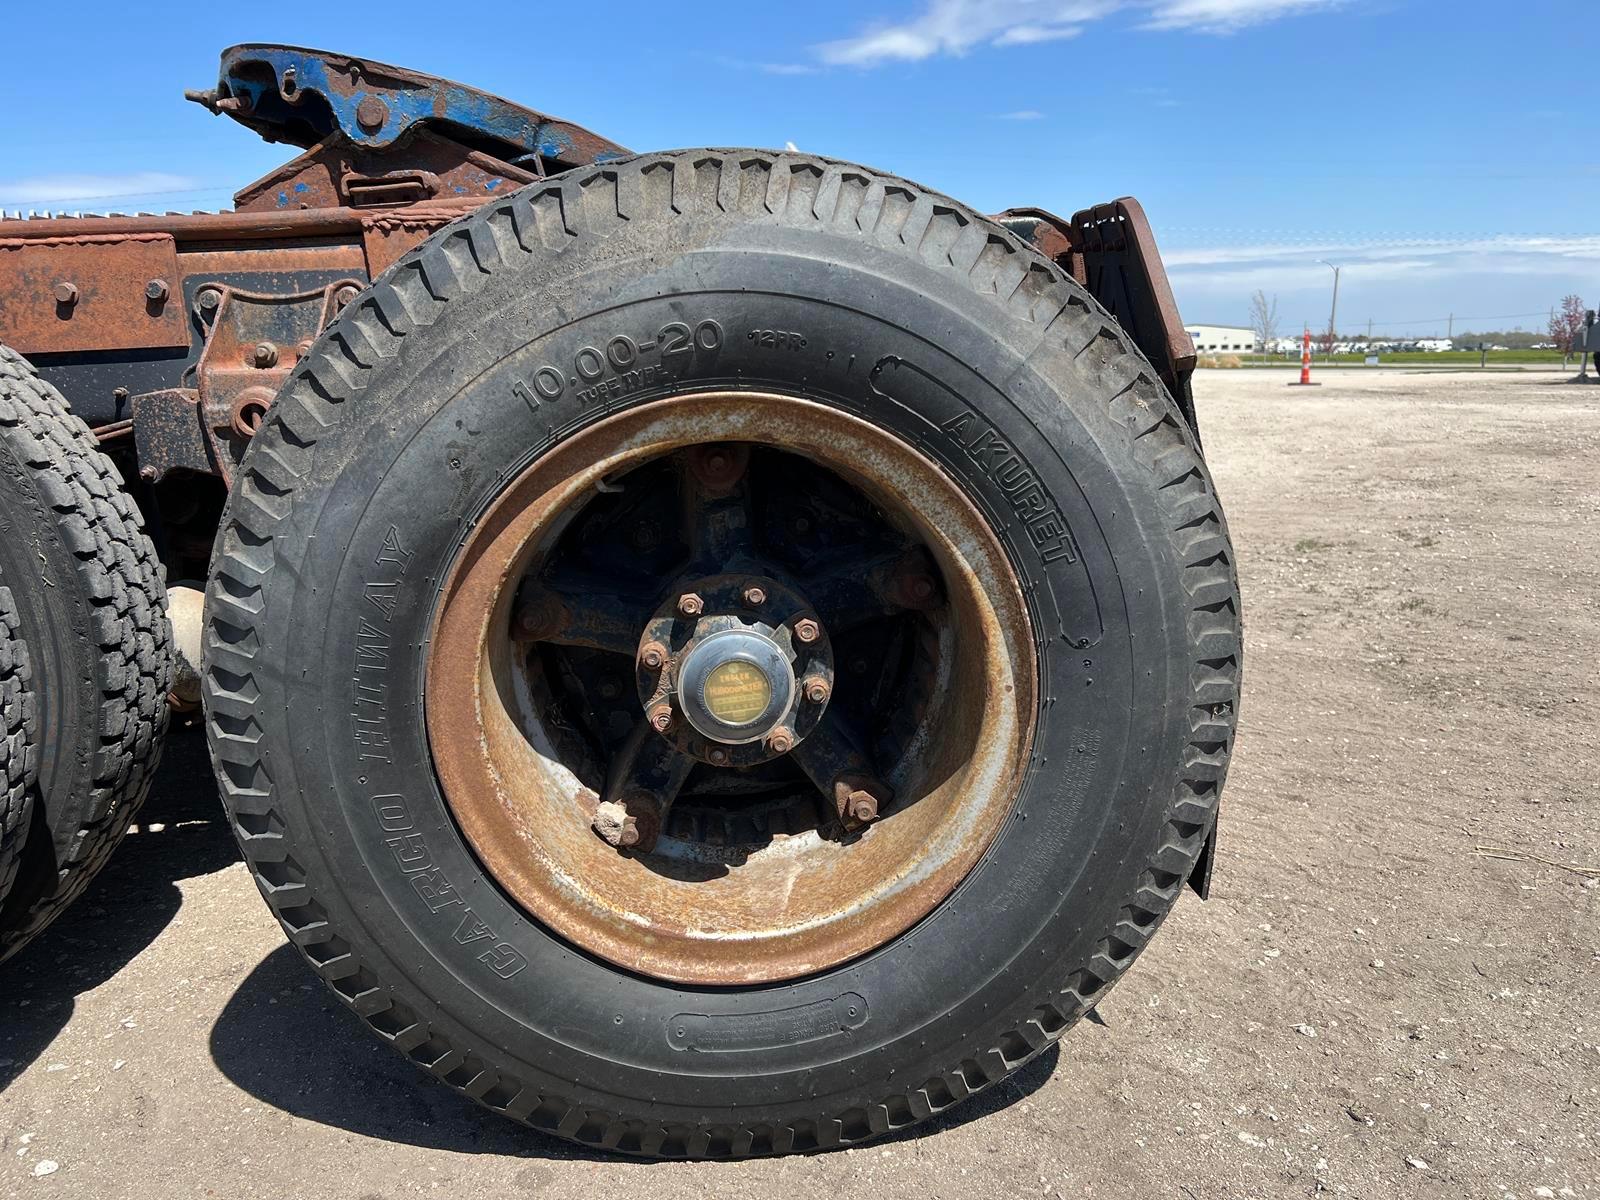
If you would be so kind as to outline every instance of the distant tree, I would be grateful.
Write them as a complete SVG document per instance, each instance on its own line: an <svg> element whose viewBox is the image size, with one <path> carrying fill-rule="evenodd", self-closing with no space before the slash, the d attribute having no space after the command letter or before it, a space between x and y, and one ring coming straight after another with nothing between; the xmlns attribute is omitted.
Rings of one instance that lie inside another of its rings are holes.
<svg viewBox="0 0 1600 1200"><path fill-rule="evenodd" d="M1323 354L1330 355L1337 340L1337 334L1331 325L1325 332L1316 335L1316 340Z"/></svg>
<svg viewBox="0 0 1600 1200"><path fill-rule="evenodd" d="M1250 324L1259 346L1265 351L1270 350L1278 335L1279 315L1276 295L1269 301L1262 290L1257 290L1251 300L1250 315Z"/></svg>
<svg viewBox="0 0 1600 1200"><path fill-rule="evenodd" d="M1551 316L1548 328L1551 339L1564 356L1569 355L1584 326L1585 310L1583 300L1578 295L1569 295L1564 298Z"/></svg>

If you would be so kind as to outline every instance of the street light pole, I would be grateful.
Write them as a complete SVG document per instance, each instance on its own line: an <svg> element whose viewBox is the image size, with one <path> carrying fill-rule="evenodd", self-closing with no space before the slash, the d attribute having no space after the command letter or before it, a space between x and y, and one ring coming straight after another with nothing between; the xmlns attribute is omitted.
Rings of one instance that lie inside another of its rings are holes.
<svg viewBox="0 0 1600 1200"><path fill-rule="evenodd" d="M1329 266L1334 273L1334 279L1332 301L1329 326L1329 344L1328 351L1331 359L1333 342L1336 337L1336 324L1337 304L1341 267L1324 260L1318 260L1321 265Z"/></svg>

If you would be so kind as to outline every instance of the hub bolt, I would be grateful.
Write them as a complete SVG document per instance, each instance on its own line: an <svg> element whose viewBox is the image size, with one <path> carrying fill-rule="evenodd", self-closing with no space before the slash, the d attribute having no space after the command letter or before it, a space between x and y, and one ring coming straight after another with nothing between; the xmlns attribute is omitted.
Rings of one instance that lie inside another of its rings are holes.
<svg viewBox="0 0 1600 1200"><path fill-rule="evenodd" d="M704 601L698 593L685 593L679 597L677 607L680 614L687 617L699 616L704 610Z"/></svg>
<svg viewBox="0 0 1600 1200"><path fill-rule="evenodd" d="M75 284L68 281L61 281L54 285L53 293L56 301L62 305L72 305L76 303L79 297L79 291Z"/></svg>
<svg viewBox="0 0 1600 1200"><path fill-rule="evenodd" d="M656 731L664 733L670 729L673 723L674 715L671 705L665 702L660 702L651 706L647 714L650 724Z"/></svg>
<svg viewBox="0 0 1600 1200"><path fill-rule="evenodd" d="M165 280L157 278L147 282L144 291L148 300L159 303L167 300L169 293L169 287Z"/></svg>
<svg viewBox="0 0 1600 1200"><path fill-rule="evenodd" d="M878 814L878 802L868 791L857 789L850 793L847 806L849 814L856 820L862 822L868 822L874 820Z"/></svg>
<svg viewBox="0 0 1600 1200"><path fill-rule="evenodd" d="M795 740L793 734L789 729L781 727L769 733L767 740L767 747L773 754L786 754L793 748Z"/></svg>
<svg viewBox="0 0 1600 1200"><path fill-rule="evenodd" d="M643 647L640 653L639 660L642 666L652 671L659 670L665 665L667 654L666 648L658 642L650 642Z"/></svg>
<svg viewBox="0 0 1600 1200"><path fill-rule="evenodd" d="M803 618L795 622L793 629L795 638L803 643L812 643L820 636L820 627L815 620L808 618Z"/></svg>
<svg viewBox="0 0 1600 1200"><path fill-rule="evenodd" d="M275 366L279 356L277 347L272 342L264 341L257 344L253 350L253 361L255 366L263 369Z"/></svg>
<svg viewBox="0 0 1600 1200"><path fill-rule="evenodd" d="M832 691L826 679L819 676L807 677L803 684L803 693L808 702L819 705L827 701Z"/></svg>
<svg viewBox="0 0 1600 1200"><path fill-rule="evenodd" d="M708 753L708 759L713 765L724 766L729 762L729 755L727 750L720 747L714 747Z"/></svg>
<svg viewBox="0 0 1600 1200"><path fill-rule="evenodd" d="M905 585L907 595L916 603L925 603L931 600L936 593L936 587L933 580L925 574L916 574L907 579Z"/></svg>
<svg viewBox="0 0 1600 1200"><path fill-rule="evenodd" d="M345 285L337 290L334 297L336 305L340 308L345 307L355 299L359 293L358 289L353 285Z"/></svg>
<svg viewBox="0 0 1600 1200"><path fill-rule="evenodd" d="M759 607L767 601L767 594L764 589L756 585L752 585L745 588L742 594L743 601L750 607Z"/></svg>

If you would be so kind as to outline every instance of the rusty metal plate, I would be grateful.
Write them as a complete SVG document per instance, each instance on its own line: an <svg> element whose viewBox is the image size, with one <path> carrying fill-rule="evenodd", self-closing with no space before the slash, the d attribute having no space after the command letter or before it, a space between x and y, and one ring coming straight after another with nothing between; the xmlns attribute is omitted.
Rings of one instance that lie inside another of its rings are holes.
<svg viewBox="0 0 1600 1200"><path fill-rule="evenodd" d="M110 233L48 238L0 238L0 341L25 354L98 350L174 348L189 344L179 282L175 239L168 233Z"/></svg>

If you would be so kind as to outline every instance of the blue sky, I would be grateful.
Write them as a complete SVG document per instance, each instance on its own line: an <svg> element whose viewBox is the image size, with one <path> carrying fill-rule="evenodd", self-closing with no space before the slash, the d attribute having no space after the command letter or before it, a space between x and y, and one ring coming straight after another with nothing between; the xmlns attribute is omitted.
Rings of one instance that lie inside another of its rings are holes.
<svg viewBox="0 0 1600 1200"><path fill-rule="evenodd" d="M237 41L313 44L456 78L585 124L636 150L708 145L797 146L905 175L988 211L1031 204L1066 213L1122 194L1138 196L1151 216L1186 319L1242 323L1254 288L1278 295L1285 326L1326 323L1331 260L1342 264L1341 329L1442 334L1449 312L1470 328L1543 326L1539 315L1570 291L1600 304L1600 27L1585 0L971 0L818 0L804 5L735 3L249 5L19 4L7 15L9 59L0 87L0 208L214 208L287 155L181 98L182 89L213 84L218 51Z"/></svg>

